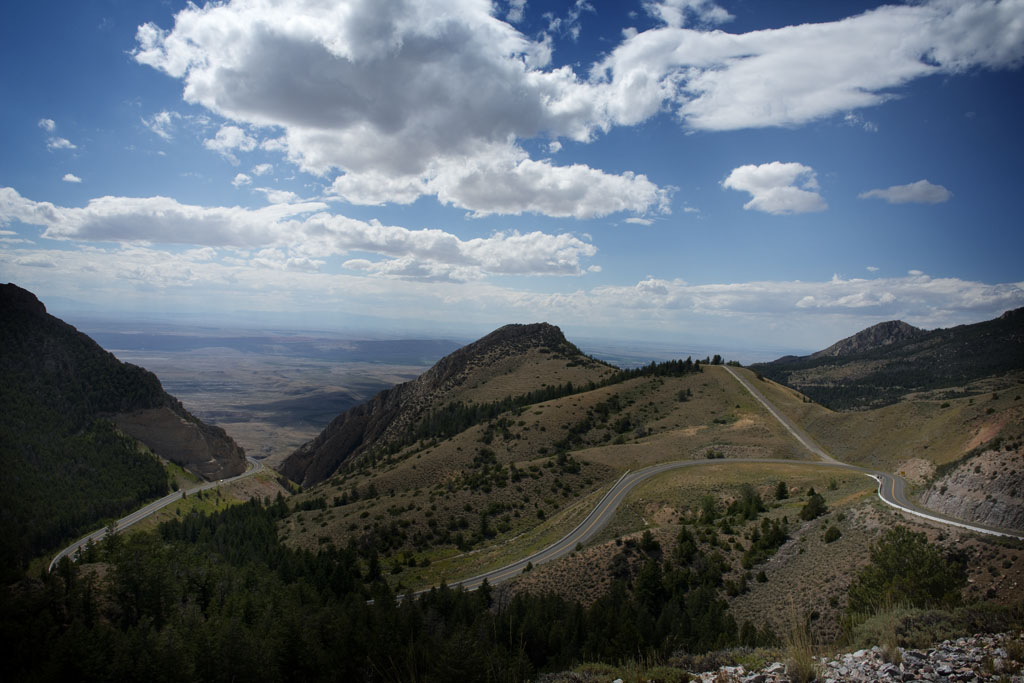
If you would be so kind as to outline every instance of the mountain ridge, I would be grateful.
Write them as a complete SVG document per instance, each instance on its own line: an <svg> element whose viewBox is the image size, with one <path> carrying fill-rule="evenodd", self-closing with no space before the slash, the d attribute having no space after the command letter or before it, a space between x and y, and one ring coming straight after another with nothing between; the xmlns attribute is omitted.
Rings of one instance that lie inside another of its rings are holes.
<svg viewBox="0 0 1024 683"><path fill-rule="evenodd" d="M221 428L205 424L186 410L180 401L166 392L155 374L136 365L124 363L72 326L48 313L44 304L31 292L10 283L0 286L0 310L4 315L0 336L4 353L0 362L0 370L8 385L18 384L65 424L60 428L71 433L84 429L97 418L108 419L164 457L208 478L220 478L240 473L245 469L244 453ZM141 417L159 415L165 424L155 434ZM181 454L181 442L193 442L193 447Z"/></svg>
<svg viewBox="0 0 1024 683"><path fill-rule="evenodd" d="M988 321L926 331L900 321L891 321L872 326L825 349L805 356L785 356L770 362L753 364L749 368L770 379L795 388L819 403L835 410L856 410L890 405L915 392L960 388L974 381L1012 371L1024 369L1024 308L1017 308Z"/></svg>
<svg viewBox="0 0 1024 683"><path fill-rule="evenodd" d="M463 398L472 401L473 387L466 386L471 377L486 373L487 368L498 364L503 360L522 356L533 349L556 361L568 358L578 364L600 364L582 355L578 348L567 341L558 327L547 323L508 324L440 359L437 363L417 378L382 391L365 403L353 407L334 418L317 437L301 446L282 463L280 470L287 477L306 486L322 482L333 474L342 463L365 452L368 448L395 438L429 410L438 407L442 402ZM460 389L465 396L456 396Z"/></svg>

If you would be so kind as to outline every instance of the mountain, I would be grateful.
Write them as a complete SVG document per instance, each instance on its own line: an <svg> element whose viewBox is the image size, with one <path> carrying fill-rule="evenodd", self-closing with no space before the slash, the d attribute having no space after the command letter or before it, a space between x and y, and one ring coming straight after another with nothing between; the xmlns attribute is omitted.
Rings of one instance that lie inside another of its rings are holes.
<svg viewBox="0 0 1024 683"><path fill-rule="evenodd" d="M0 565L19 564L104 518L115 516L167 491L167 473L151 455L141 452L134 438L154 452L207 478L221 478L244 472L244 453L222 429L204 424L185 410L179 401L165 392L153 372L122 362L70 325L47 313L44 305L30 292L12 284L0 285L0 462L4 474L0 492L0 534L5 540Z"/></svg>
<svg viewBox="0 0 1024 683"><path fill-rule="evenodd" d="M281 472L294 481L309 486L326 480L345 462L358 457L377 446L401 441L429 411L454 402L481 403L536 389L539 383L529 382L523 389L518 371L529 365L548 384L588 381L611 371L609 366L584 356L579 349L567 341L558 327L545 323L506 325L443 358L416 379L382 391L369 401L345 411L332 420L319 436L300 447L282 463Z"/></svg>
<svg viewBox="0 0 1024 683"><path fill-rule="evenodd" d="M812 358L847 356L872 351L905 341L915 339L926 334L926 331L908 324L902 321L896 320L877 324L842 340L823 350L811 354Z"/></svg>
<svg viewBox="0 0 1024 683"><path fill-rule="evenodd" d="M771 362L752 365L751 369L766 377L797 389L816 401L835 410L854 410L879 407L895 403L914 392L960 388L976 380L1024 369L1024 308L1008 311L994 320L950 328L925 331L900 321L891 321L872 326L825 349L806 356L787 356Z"/></svg>

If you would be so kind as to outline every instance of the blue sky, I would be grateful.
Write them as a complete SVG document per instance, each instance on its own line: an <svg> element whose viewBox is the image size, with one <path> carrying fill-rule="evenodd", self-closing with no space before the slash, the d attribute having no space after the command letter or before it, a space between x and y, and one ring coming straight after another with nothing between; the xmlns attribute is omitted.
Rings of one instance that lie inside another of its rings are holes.
<svg viewBox="0 0 1024 683"><path fill-rule="evenodd" d="M91 315L344 330L355 328L474 336L504 323L548 320L574 336L750 349L752 354L821 348L872 323L898 318L928 328L980 321L1024 304L1024 238L1018 206L1024 136L1018 123L1024 99L1024 1L943 0L910 4L672 0L643 2L373 1L251 0L192 6L180 2L18 3L6 9L0 39L5 68L0 79L0 278L33 290L61 316Z"/></svg>

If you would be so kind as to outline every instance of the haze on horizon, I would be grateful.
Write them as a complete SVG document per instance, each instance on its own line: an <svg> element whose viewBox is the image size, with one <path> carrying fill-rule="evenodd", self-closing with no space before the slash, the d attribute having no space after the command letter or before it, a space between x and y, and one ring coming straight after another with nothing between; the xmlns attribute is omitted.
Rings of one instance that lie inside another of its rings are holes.
<svg viewBox="0 0 1024 683"><path fill-rule="evenodd" d="M1024 240L1018 205L1024 135L1018 121L1024 98L1024 1L979 0L918 2L755 3L669 0L618 3L457 0L314 2L307 0L240 0L199 6L180 1L105 2L61 5L24 3L8 8L0 49L10 67L0 79L4 155L0 155L0 278L31 290L55 313L73 323L80 317L338 330L369 329L472 338L506 323L547 320L569 336L764 349L819 349L874 323L897 318L926 329L986 320L1024 304Z"/></svg>

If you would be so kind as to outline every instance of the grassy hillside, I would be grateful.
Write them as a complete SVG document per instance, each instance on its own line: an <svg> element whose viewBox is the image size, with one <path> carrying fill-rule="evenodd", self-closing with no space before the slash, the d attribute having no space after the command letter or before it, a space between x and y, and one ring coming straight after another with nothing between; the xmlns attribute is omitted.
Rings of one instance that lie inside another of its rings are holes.
<svg viewBox="0 0 1024 683"><path fill-rule="evenodd" d="M465 576L513 557L544 539L556 540L624 470L677 459L730 458L807 458L807 454L721 366L702 366L702 371L681 376L638 376L622 382L518 408L444 439L424 439L377 459L363 458L324 482L294 497L294 511L278 524L287 544L311 550L355 541L363 548L376 548L396 587L420 587L443 577ZM491 378L517 390L530 386L544 360L530 357L514 371L494 374ZM488 380L471 384L478 397L488 387Z"/></svg>
<svg viewBox="0 0 1024 683"><path fill-rule="evenodd" d="M968 385L970 395L950 396L945 391L915 396L896 404L869 411L835 412L809 400L798 391L766 379L756 385L776 406L810 433L812 437L837 459L849 463L894 472L906 471L905 464L919 460L928 463L932 468L956 460L973 449L1001 435L1017 436L1024 421L1024 384L1011 375L998 381L1001 391L990 391L991 380Z"/></svg>
<svg viewBox="0 0 1024 683"><path fill-rule="evenodd" d="M836 344L836 355L825 351L802 357L788 356L769 363L754 364L751 369L769 378L800 390L817 402L836 410L852 410L880 407L898 402L907 394L946 388L951 397L978 380L1024 369L1024 309L1015 309L991 321L923 332L917 329L914 335L879 338L871 333L874 327L844 341L855 341L863 334L867 339L860 344Z"/></svg>

